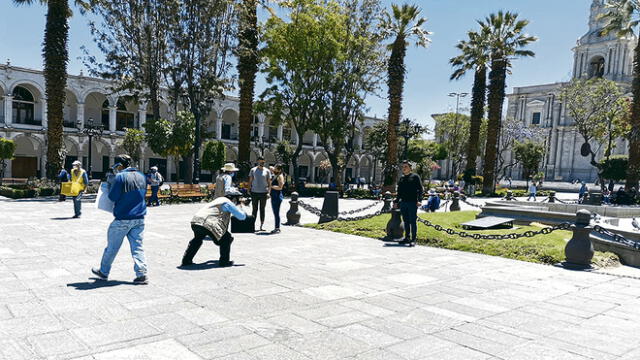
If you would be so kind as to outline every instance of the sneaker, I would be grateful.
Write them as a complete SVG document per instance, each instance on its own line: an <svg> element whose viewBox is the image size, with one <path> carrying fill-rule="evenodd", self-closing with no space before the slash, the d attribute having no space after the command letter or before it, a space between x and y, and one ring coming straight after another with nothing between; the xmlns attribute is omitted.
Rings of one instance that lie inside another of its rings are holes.
<svg viewBox="0 0 640 360"><path fill-rule="evenodd" d="M229 261L225 262L220 262L218 263L218 267L229 267L233 266L234 262L235 261Z"/></svg>
<svg viewBox="0 0 640 360"><path fill-rule="evenodd" d="M148 283L148 279L146 275L141 275L143 276L136 277L133 281L134 284L141 285L147 285Z"/></svg>
<svg viewBox="0 0 640 360"><path fill-rule="evenodd" d="M91 271L93 274L101 280L107 280L108 278L108 276L102 273L99 269L93 268L92 267Z"/></svg>
<svg viewBox="0 0 640 360"><path fill-rule="evenodd" d="M180 266L183 267L194 265L194 263L190 261L191 262L182 262Z"/></svg>
<svg viewBox="0 0 640 360"><path fill-rule="evenodd" d="M72 218L76 219L74 218L80 218L80 215L74 215Z"/></svg>
<svg viewBox="0 0 640 360"><path fill-rule="evenodd" d="M281 232L279 228L277 228L273 230L272 229L271 234L277 234Z"/></svg>

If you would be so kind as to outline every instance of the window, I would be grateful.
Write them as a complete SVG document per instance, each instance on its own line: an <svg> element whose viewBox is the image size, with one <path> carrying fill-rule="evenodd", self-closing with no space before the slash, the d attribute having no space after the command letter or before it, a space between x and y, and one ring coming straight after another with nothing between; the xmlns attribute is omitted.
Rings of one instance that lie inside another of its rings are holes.
<svg viewBox="0 0 640 360"><path fill-rule="evenodd" d="M601 78L604 76L605 68L605 59L602 57L595 57L590 61L589 70L589 77L591 78L595 77L597 78Z"/></svg>
<svg viewBox="0 0 640 360"><path fill-rule="evenodd" d="M222 139L225 139L230 140L231 138L231 126L232 125L223 123L222 126Z"/></svg>
<svg viewBox="0 0 640 360"><path fill-rule="evenodd" d="M128 112L124 101L119 99L117 103L116 126L116 131L124 131L125 128L135 128L135 117L134 113Z"/></svg>
<svg viewBox="0 0 640 360"><path fill-rule="evenodd" d="M109 124L109 104L108 100L105 100L102 105L101 118L102 125L103 125L105 129L110 129Z"/></svg>
<svg viewBox="0 0 640 360"><path fill-rule="evenodd" d="M532 115L532 119L531 123L534 125L539 125L540 123L541 117L541 113L539 112L534 112Z"/></svg>
<svg viewBox="0 0 640 360"><path fill-rule="evenodd" d="M33 96L30 91L23 87L19 86L14 89L13 94L14 97L12 107L13 110L12 115L12 121L15 123L20 124L41 125L41 121L36 121L34 117L35 101Z"/></svg>

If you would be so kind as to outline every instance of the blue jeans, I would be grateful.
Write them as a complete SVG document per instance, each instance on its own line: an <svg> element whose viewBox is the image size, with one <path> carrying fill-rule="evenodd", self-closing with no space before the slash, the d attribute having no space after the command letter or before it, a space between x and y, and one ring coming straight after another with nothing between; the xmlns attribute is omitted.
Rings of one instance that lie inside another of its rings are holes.
<svg viewBox="0 0 640 360"><path fill-rule="evenodd" d="M400 210L402 215L405 231L405 240L415 241L417 237L417 202L400 202Z"/></svg>
<svg viewBox="0 0 640 360"><path fill-rule="evenodd" d="M274 214L275 222L275 228L278 229L280 228L280 208L283 201L282 195L281 191L276 191L272 190L271 193L271 202L272 210Z"/></svg>
<svg viewBox="0 0 640 360"><path fill-rule="evenodd" d="M74 211L75 216L80 216L81 214L81 201L83 194L82 190L78 195L73 197Z"/></svg>
<svg viewBox="0 0 640 360"><path fill-rule="evenodd" d="M151 195L148 202L148 205L152 205L150 204L155 203L156 206L159 206L159 197L158 199L159 186L151 186Z"/></svg>
<svg viewBox="0 0 640 360"><path fill-rule="evenodd" d="M147 269L143 247L144 219L124 220L119 220L115 219L110 225L108 229L108 242L103 254L100 269L103 274L108 276L110 272L112 264L122 244L124 237L127 236L130 246L131 253L134 261L134 270L137 277L147 274Z"/></svg>

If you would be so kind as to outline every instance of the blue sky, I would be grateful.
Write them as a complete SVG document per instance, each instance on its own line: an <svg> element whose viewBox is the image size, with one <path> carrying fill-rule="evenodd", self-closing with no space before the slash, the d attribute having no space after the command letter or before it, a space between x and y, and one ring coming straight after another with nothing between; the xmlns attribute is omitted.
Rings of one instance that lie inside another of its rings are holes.
<svg viewBox="0 0 640 360"><path fill-rule="evenodd" d="M513 75L508 78L509 92L511 87L565 81L569 79L573 57L571 50L578 38L586 32L591 0L413 0L422 8L423 14L428 20L425 27L432 32L432 42L427 49L410 48L407 57L408 76L406 81L403 117L409 117L432 127L431 114L453 110L456 101L446 95L451 92L470 92L472 78L471 74L462 80L453 82L449 81L451 70L447 60L456 54L455 44L466 36L466 31L477 27L475 21L501 9L518 12L520 16L531 21L527 32L541 39L530 48L538 55L534 58L518 60L514 63ZM0 31L3 35L0 45L0 62L4 63L8 57L14 66L42 69L41 48L45 18L45 7L40 5L28 7L15 7L10 0L2 0L0 6ZM87 24L87 18L82 16L76 11L70 22L70 55L69 74L78 74L84 65L77 59L81 54L80 46L85 45L98 56L98 51L91 39ZM370 115L385 116L388 102L383 98L369 98ZM391 0L382 0L385 5L391 4ZM463 105L468 107L468 99ZM259 81L259 87L265 82ZM381 95L385 96L386 88Z"/></svg>

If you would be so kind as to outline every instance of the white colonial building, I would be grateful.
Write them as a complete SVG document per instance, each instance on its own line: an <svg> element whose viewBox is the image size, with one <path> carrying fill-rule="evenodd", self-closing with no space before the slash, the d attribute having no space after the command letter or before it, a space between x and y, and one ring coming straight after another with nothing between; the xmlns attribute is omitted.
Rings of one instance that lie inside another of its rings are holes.
<svg viewBox="0 0 640 360"><path fill-rule="evenodd" d="M89 150L88 138L78 130L77 123L81 127L89 120L104 125L105 131L100 138L93 137L91 154L93 178L100 178L116 155L124 152L120 146L124 133L123 128L134 128L143 129L144 122L153 115L151 105L146 103L136 103L126 94L113 93L110 82L100 79L80 76L68 76L64 114L64 141L67 154L65 164L67 169L74 160L80 159L87 168ZM15 158L10 161L5 173L5 177L25 178L43 176L46 162L47 119L44 76L41 71L12 66L8 63L0 66L0 136L15 141L17 145ZM215 103L214 108L204 121L212 138L223 141L227 147L227 161L232 162L237 161L239 103L237 98L227 97ZM311 182L321 182L329 180L320 167L320 163L327 159L318 136L310 132L302 135L303 151L298 160L302 176L306 176ZM294 145L300 140L295 131L283 126L273 126L265 116L258 116L252 134L270 146L263 151L267 163L275 163L274 148L277 141L287 139ZM363 177L370 181L374 176L374 168L378 173L375 178L380 179L380 166L374 166L373 156L363 151L364 132L380 119L367 118L355 141L359 149L349 164L346 173L348 177ZM175 179L177 171L175 161L160 156L144 146L140 168L146 170L153 165L157 166L167 179ZM160 109L160 117L171 118L170 103L163 98ZM250 157L253 163L260 152L256 143ZM211 174L204 170L202 177L205 182L211 178Z"/></svg>
<svg viewBox="0 0 640 360"><path fill-rule="evenodd" d="M568 83L549 84L514 88L513 93L508 95L508 105L506 117L522 121L525 125L539 127L547 131L546 144L547 151L542 167L546 172L546 180L563 180L568 181L576 179L594 181L597 176L596 169L589 164L589 158L580 156L580 150L583 140L576 130L574 121L568 116L560 98L561 89ZM636 36L618 37L614 32L604 37L600 35L605 22L597 16L604 12L604 0L592 0L588 32L577 41L577 45L573 49L574 55L573 78L584 78L601 77L618 82L627 87L631 83L632 77L633 51L637 42ZM628 143L620 139L613 154L626 154ZM521 169L515 168L513 174L514 179L521 177ZM597 144L592 144L594 149L604 150Z"/></svg>

